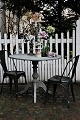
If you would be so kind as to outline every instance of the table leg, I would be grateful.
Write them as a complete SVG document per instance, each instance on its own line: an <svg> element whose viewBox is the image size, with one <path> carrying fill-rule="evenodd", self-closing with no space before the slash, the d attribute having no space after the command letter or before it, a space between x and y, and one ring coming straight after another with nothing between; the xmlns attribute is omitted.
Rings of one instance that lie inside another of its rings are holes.
<svg viewBox="0 0 80 120"><path fill-rule="evenodd" d="M46 89L47 89L45 84L41 81L38 81L36 84L36 89L40 87L43 88L44 91L46 91Z"/></svg>
<svg viewBox="0 0 80 120"><path fill-rule="evenodd" d="M43 91L46 91L46 86L42 81L38 81L33 83L34 85L34 103L36 103L36 99L37 97L36 98L37 88L41 87L45 90Z"/></svg>
<svg viewBox="0 0 80 120"><path fill-rule="evenodd" d="M34 103L36 103L36 83L34 81Z"/></svg>
<svg viewBox="0 0 80 120"><path fill-rule="evenodd" d="M31 82L29 82L22 91L19 92L19 94L22 94L26 92L29 88L33 86L33 83Z"/></svg>
<svg viewBox="0 0 80 120"><path fill-rule="evenodd" d="M33 67L33 76L32 74L34 86L34 103L36 103L36 92L37 88L41 87L45 90L43 91L46 91L46 86L42 81L38 81L37 79L39 76L37 72L38 65L38 61L32 61Z"/></svg>
<svg viewBox="0 0 80 120"><path fill-rule="evenodd" d="M25 87L24 90L23 90L18 94L23 94L24 93L29 89L27 88L34 87L34 103L36 103L36 92L37 88L41 87L45 90L43 91L46 91L46 86L42 81L38 81L37 79L39 76L37 72L38 65L38 61L32 61L33 67L33 73L32 78L33 76L33 82L29 82Z"/></svg>
<svg viewBox="0 0 80 120"><path fill-rule="evenodd" d="M37 85L37 81L38 83L37 79L39 76L37 72L37 66L38 68L37 64L38 66L38 61L32 61L33 67L33 76L32 74L34 86L34 103L36 103L36 91L37 87L36 89Z"/></svg>

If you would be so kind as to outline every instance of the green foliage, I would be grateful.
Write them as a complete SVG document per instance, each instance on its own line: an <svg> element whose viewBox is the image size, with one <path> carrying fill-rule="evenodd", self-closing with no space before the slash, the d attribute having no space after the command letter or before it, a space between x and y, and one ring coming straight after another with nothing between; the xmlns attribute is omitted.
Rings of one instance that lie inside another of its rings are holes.
<svg viewBox="0 0 80 120"><path fill-rule="evenodd" d="M48 21L46 25L47 27L47 24L51 25L55 27L55 31L58 32L65 32L65 31L73 29L75 26L76 28L76 20L77 20L79 15L78 15L77 11L77 7L75 5L75 0L53 0L55 1L51 0L47 1L45 0L43 3L43 7L41 7L41 8L43 12L42 12L46 21ZM70 13L71 11L69 11L68 16L64 16L62 13L64 9L65 10L67 8L71 8L72 11L72 13ZM77 5L80 10L80 2L79 2L80 0L76 2ZM45 6L46 4L46 8Z"/></svg>
<svg viewBox="0 0 80 120"><path fill-rule="evenodd" d="M49 47L47 46L43 46L42 50L41 51L42 56L45 57L46 57L49 50Z"/></svg>
<svg viewBox="0 0 80 120"><path fill-rule="evenodd" d="M44 16L44 20L47 22L42 24L45 26L50 25L51 25L55 27L55 31L58 32L64 32L68 30L70 30L75 27L76 27L76 21L78 18L80 14L80 0L3 0L5 3L6 8L13 12L13 14L18 14L16 15L20 18L25 12L30 10L34 12L37 11L41 11ZM73 15L71 14L70 14L67 16L66 17L62 14L63 10L67 9L65 8L70 8L72 11Z"/></svg>
<svg viewBox="0 0 80 120"><path fill-rule="evenodd" d="M41 52L43 57L47 56L47 55L50 50L49 42L48 40L46 46L45 46L43 41L43 46Z"/></svg>

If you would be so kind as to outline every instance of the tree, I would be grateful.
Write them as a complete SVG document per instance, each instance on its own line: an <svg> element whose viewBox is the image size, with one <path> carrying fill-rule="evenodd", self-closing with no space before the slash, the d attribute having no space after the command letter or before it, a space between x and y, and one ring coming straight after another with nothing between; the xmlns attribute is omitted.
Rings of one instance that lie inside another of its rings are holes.
<svg viewBox="0 0 80 120"><path fill-rule="evenodd" d="M1 8L5 5L4 4L2 0L0 0L0 30L2 38L4 37L4 34L2 34L6 32L6 23L5 25L6 21L5 13L4 9Z"/></svg>
<svg viewBox="0 0 80 120"><path fill-rule="evenodd" d="M79 9L80 11L80 0L3 0L5 3L6 9L7 9L13 12L13 14L16 14L18 19L18 22L16 23L19 23L20 18L26 11L30 10L34 12L36 11L40 11L44 16L46 22L47 21L45 25L44 23L45 27L47 25L51 25L55 27L56 28L56 32L63 32L67 30L69 30L75 27L76 27L76 21L78 18L80 13ZM66 15L66 17L64 12L66 9L70 11L68 11L69 14ZM17 24L18 28L18 32L19 30L19 24Z"/></svg>
<svg viewBox="0 0 80 120"><path fill-rule="evenodd" d="M56 0L52 1L54 0L50 0L48 1L44 0L42 4L42 7L41 7L43 15L44 15L46 20L48 20L48 23L51 25L55 26L56 30L56 32L64 32L64 31L72 29L74 27L76 27L76 21L78 18L79 14L77 10L77 7L75 6L77 3L78 9L80 9L80 5L79 1L75 3L75 1L73 0ZM71 10L67 12L69 12L69 14L65 16L65 13L62 12L67 9L67 10Z"/></svg>

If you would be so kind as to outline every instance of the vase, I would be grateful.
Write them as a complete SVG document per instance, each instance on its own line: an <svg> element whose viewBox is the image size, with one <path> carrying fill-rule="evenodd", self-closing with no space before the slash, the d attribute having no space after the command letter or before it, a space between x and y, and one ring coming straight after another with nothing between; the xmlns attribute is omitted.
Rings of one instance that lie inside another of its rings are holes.
<svg viewBox="0 0 80 120"><path fill-rule="evenodd" d="M43 42L43 46L41 51L42 57L47 57L47 55L50 50L49 41L47 40L46 46L44 40Z"/></svg>
<svg viewBox="0 0 80 120"><path fill-rule="evenodd" d="M36 54L37 57L41 57L41 49L40 48L36 48L35 50Z"/></svg>
<svg viewBox="0 0 80 120"><path fill-rule="evenodd" d="M41 50L42 46L41 48L42 43L41 45L41 39L37 37L37 40L35 44L35 52L37 57L41 57Z"/></svg>

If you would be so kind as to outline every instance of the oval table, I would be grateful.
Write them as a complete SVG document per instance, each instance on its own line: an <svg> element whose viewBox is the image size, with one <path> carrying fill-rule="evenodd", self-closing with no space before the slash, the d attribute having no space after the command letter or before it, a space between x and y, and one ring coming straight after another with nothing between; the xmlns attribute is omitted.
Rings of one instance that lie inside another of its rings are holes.
<svg viewBox="0 0 80 120"><path fill-rule="evenodd" d="M56 57L38 57L35 55L19 54L15 54L8 56L12 59L22 60L31 61L32 61L33 67L33 73L32 78L33 76L33 82L27 82L29 83L25 86L24 90L23 90L19 93L22 94L28 90L28 88L33 86L34 88L34 103L36 103L36 92L37 88L42 87L46 92L46 85L41 81L37 80L37 79L39 76L37 72L38 64L39 61L46 61L53 60L57 60L61 59L61 56L59 55L54 56Z"/></svg>

